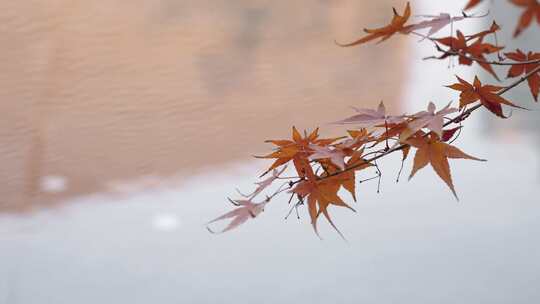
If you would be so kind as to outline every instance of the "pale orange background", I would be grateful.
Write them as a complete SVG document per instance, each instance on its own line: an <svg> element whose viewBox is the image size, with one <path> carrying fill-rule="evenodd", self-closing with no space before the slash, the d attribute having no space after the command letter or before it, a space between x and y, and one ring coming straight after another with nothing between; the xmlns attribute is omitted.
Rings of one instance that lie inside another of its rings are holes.
<svg viewBox="0 0 540 304"><path fill-rule="evenodd" d="M385 47L371 46L346 49L336 46L333 40L347 41L357 38L365 25L386 23L389 19L391 4L401 5L401 1L178 1L171 0L99 1L7 1L0 6L0 116L0 210L14 210L31 208L71 196L101 191L109 180L127 180L146 175L167 176L171 174L189 175L227 162L248 160L254 154L266 152L270 147L263 145L263 139L289 136L292 124L302 128L323 127L323 134L336 133L326 123L342 118L350 112L349 106L373 106L383 99L391 110L400 110L400 97L406 53L402 38L387 42ZM40 186L44 176L62 176L68 183L67 190L60 194L43 194ZM384 58L384 65L379 64L374 58Z"/></svg>

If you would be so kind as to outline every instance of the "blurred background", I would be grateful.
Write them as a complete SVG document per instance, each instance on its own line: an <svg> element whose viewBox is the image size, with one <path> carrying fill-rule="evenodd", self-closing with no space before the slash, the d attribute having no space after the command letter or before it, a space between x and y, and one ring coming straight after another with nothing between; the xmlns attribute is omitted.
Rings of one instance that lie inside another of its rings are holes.
<svg viewBox="0 0 540 304"><path fill-rule="evenodd" d="M525 84L506 96L532 111L515 111L507 122L480 111L470 119L456 145L473 155L490 160L486 163L451 161L454 181L461 199L458 203L430 168L421 172L410 182L394 183L401 157L392 155L383 165L382 194L376 194L376 184L361 184L356 214L332 209L335 221L350 242L345 243L322 222L322 242L313 233L304 209L300 219L283 219L289 210L284 197L270 204L263 215L228 234L210 235L204 223L231 208L224 198L235 194L235 187L247 190L269 163L251 158L269 151L264 139L289 137L291 126L310 129L320 126L325 137L344 131L327 123L350 115L350 106L375 107L382 99L391 113L421 111L430 100L442 107L458 95L443 86L455 82L454 73L470 80L478 73L484 82L496 81L476 67L457 67L457 61L421 61L435 52L432 44L399 35L379 45L371 44L354 48L338 48L333 41L348 42L362 36L362 29L388 23L393 5L401 13L406 2L389 0L375 1L187 1L165 0L106 1L29 0L0 3L0 234L0 303L318 303L434 303L530 303L540 299L540 244L536 235L540 228L539 113ZM511 37L522 10L504 1L486 1L473 12L492 12L489 17L464 21L454 26L468 33L486 29L494 18L503 27L498 39L510 47L539 51L540 33L535 23L516 40ZM461 13L466 1L411 0L413 14ZM503 79L507 68L496 69ZM449 36L449 27L438 35Z"/></svg>

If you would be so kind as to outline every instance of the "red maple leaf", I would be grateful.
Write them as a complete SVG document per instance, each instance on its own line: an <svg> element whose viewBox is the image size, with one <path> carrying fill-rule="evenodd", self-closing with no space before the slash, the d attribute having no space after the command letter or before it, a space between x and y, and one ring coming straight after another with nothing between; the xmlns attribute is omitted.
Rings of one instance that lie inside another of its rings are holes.
<svg viewBox="0 0 540 304"><path fill-rule="evenodd" d="M339 46L346 47L353 46L365 43L375 39L381 38L380 42L387 40L395 34L404 31L405 27L405 23L407 22L411 15L411 9L408 1L402 16L398 14L394 7L393 10L394 15L389 25L380 28L372 29L364 29L364 31L367 35L355 41L350 43L342 44L336 42Z"/></svg>
<svg viewBox="0 0 540 304"><path fill-rule="evenodd" d="M518 6L526 8L522 14L519 20L518 24L514 33L514 37L516 37L522 33L522 31L529 27L536 16L537 23L540 24L540 2L537 0L510 0L510 2Z"/></svg>
<svg viewBox="0 0 540 304"><path fill-rule="evenodd" d="M465 65L471 65L474 61L473 59L478 59L477 63L485 70L495 77L498 81L499 79L491 65L485 62L486 61L485 55L492 54L504 49L503 47L496 46L492 44L483 42L484 35L479 36L472 44L468 44L469 39L467 39L458 29L457 33L457 37L447 37L436 39L434 41L449 47L449 50L442 56L437 59L443 59L449 56L459 56L459 63ZM473 58L469 58L468 56Z"/></svg>
<svg viewBox="0 0 540 304"><path fill-rule="evenodd" d="M507 77L517 77L522 75L531 73L532 71L540 66L540 53L527 52L527 54L523 53L520 49L517 49L516 52L505 53L506 57L518 62L537 61L536 63L520 64L511 66L511 68L509 69ZM540 72L536 72L527 79L530 90L535 100L538 101L538 97L540 90Z"/></svg>
<svg viewBox="0 0 540 304"><path fill-rule="evenodd" d="M502 104L518 108L520 107L505 99L496 93L505 88L504 87L489 85L483 85L477 77L475 77L473 84L471 84L457 76L456 76L459 82L446 87L462 92L460 93L460 109L474 102L478 101L491 112L502 118L507 118L503 113L502 108Z"/></svg>
<svg viewBox="0 0 540 304"><path fill-rule="evenodd" d="M471 9L476 6L482 2L482 0L470 0L465 7L464 10L468 10Z"/></svg>

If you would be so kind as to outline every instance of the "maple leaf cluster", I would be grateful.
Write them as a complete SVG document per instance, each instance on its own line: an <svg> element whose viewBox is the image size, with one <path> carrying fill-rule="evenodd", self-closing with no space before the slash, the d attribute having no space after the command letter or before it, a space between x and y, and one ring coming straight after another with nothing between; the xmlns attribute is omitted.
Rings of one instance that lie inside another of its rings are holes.
<svg viewBox="0 0 540 304"><path fill-rule="evenodd" d="M335 138L320 138L318 129L302 134L293 126L291 139L273 140L266 141L276 147L276 151L258 158L273 159L273 162L261 177L273 172L271 176L257 183L256 189L251 194L242 194L243 200L231 201L239 208L213 220L209 223L228 218L235 217L223 231L227 231L260 214L266 204L270 201L268 197L257 203L253 201L259 194L281 177L288 163L292 163L296 176L292 177L290 182L285 182L272 196L285 191L298 200L294 207L306 204L314 231L318 234L317 221L322 215L341 236L341 234L330 216L329 206L342 207L355 211L343 199L339 193L342 188L350 193L354 201L356 201L356 172L372 167L377 167L375 159L391 150L387 142L398 142L406 145L399 148L403 153L403 160L406 159L411 146L417 148L413 170L410 177L429 163L442 180L446 183L457 198L447 158L479 159L468 155L448 143L457 129L444 130L444 120L446 116L459 111L449 105L437 111L434 104L430 102L427 109L411 115L390 116L386 114L385 105L381 102L377 110L365 109L355 109L356 114L343 120L334 123L341 125L353 125L360 128L355 130L349 130L347 136ZM384 145L381 151L377 145Z"/></svg>
<svg viewBox="0 0 540 304"><path fill-rule="evenodd" d="M248 194L237 191L242 198L237 200L228 199L237 208L209 222L210 224L227 219L231 219L228 225L218 232L228 231L259 215L274 197L282 193L289 193L289 203L294 201L288 214L306 204L313 229L318 236L318 221L322 217L343 237L330 215L331 208L338 207L354 210L343 198L343 193L348 192L356 202L357 185L361 182L357 178L357 171L375 168L380 185L381 172L376 161L396 151L402 151L402 168L411 151L415 152L409 180L429 164L440 179L458 200L451 172L449 159L484 160L467 154L452 144L462 131L462 123L474 111L482 107L500 118L507 118L503 107L524 108L501 96L526 80L533 97L537 102L540 89L540 53L531 51L525 52L519 49L501 54L505 47L485 41L502 29L495 21L487 30L467 35L458 30L455 36L436 38L431 37L450 24L470 18L481 18L486 16L461 15L456 17L445 13L437 15L418 15L426 20L417 23L407 24L411 14L411 7L408 2L401 16L394 8L392 21L387 26L363 30L368 34L351 43L337 44L344 47L357 46L377 39L382 42L397 34L412 35L431 41L442 55L433 58L442 59L457 55L460 64L469 65L476 63L499 81L493 66L508 66L507 78L519 78L507 86L482 83L477 75L471 83L456 75L457 82L446 87L459 92L459 104L456 109L451 102L439 110L431 100L425 110L409 115L388 115L382 101L376 109L354 108L354 115L333 123L337 125L347 126L347 132L343 137L321 138L318 130L300 132L293 126L291 139L266 140L275 147L272 153L257 158L272 159L272 164L259 178L265 178L256 183L256 188ZM521 17L516 36L531 23L530 16L535 15L540 23L540 6L536 0L510 0L515 4L526 8L526 13ZM470 9L482 2L472 0L464 9ZM489 61L487 56L497 54L498 60ZM283 176L289 167L292 176ZM264 198L258 199L263 192L269 193ZM418 32L426 30L425 34Z"/></svg>
<svg viewBox="0 0 540 304"><path fill-rule="evenodd" d="M466 37L459 29L456 33L456 37L447 37L434 39L435 42L448 47L448 50L443 50L439 47L438 47L444 54L437 59L443 59L452 56L458 56L458 63L464 65L471 65L476 62L485 70L498 80L499 78L485 57L487 55L496 53L504 49L503 47L484 42L484 38L488 35L494 33L501 28L494 22L490 29Z"/></svg>

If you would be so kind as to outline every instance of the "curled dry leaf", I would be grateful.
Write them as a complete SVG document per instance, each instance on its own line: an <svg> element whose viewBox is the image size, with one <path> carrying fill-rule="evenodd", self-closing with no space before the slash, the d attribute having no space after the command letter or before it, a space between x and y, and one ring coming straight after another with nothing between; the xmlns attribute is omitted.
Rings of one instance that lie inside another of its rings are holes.
<svg viewBox="0 0 540 304"><path fill-rule="evenodd" d="M414 138L410 138L406 143L418 149L415 154L413 168L410 175L409 180L420 170L428 164L430 164L439 177L445 182L457 199L458 197L453 184L450 167L448 162L448 158L461 159L467 159L481 161L486 161L481 159L468 155L457 148L441 141L437 137L429 135L431 136L415 136Z"/></svg>
<svg viewBox="0 0 540 304"><path fill-rule="evenodd" d="M514 52L505 53L505 56L512 60L517 61L515 62L537 61L536 63L520 64L511 66L508 72L507 77L517 77L526 74L532 73L540 64L540 53L534 53L530 51L528 54L523 53L519 48ZM536 72L527 78L528 83L531 93L536 101L538 101L538 97L540 90L540 72Z"/></svg>
<svg viewBox="0 0 540 304"><path fill-rule="evenodd" d="M460 108L462 108L469 104L480 101L482 105L495 115L502 118L507 118L503 113L502 108L502 104L518 108L524 109L516 105L497 94L497 92L503 89L504 87L489 85L482 85L482 84L476 75L473 84L471 84L457 76L456 77L459 82L446 87L462 92L460 94Z"/></svg>
<svg viewBox="0 0 540 304"><path fill-rule="evenodd" d="M404 31L405 27L404 26L406 22L407 22L411 15L411 9L408 1L406 7L402 16L398 14L394 7L393 10L394 15L389 25L380 28L372 29L363 29L368 35L365 36L355 41L350 43L342 44L336 42L339 46L346 47L354 46L368 42L375 39L381 38L379 43L388 39L395 34L400 32L405 33Z"/></svg>

